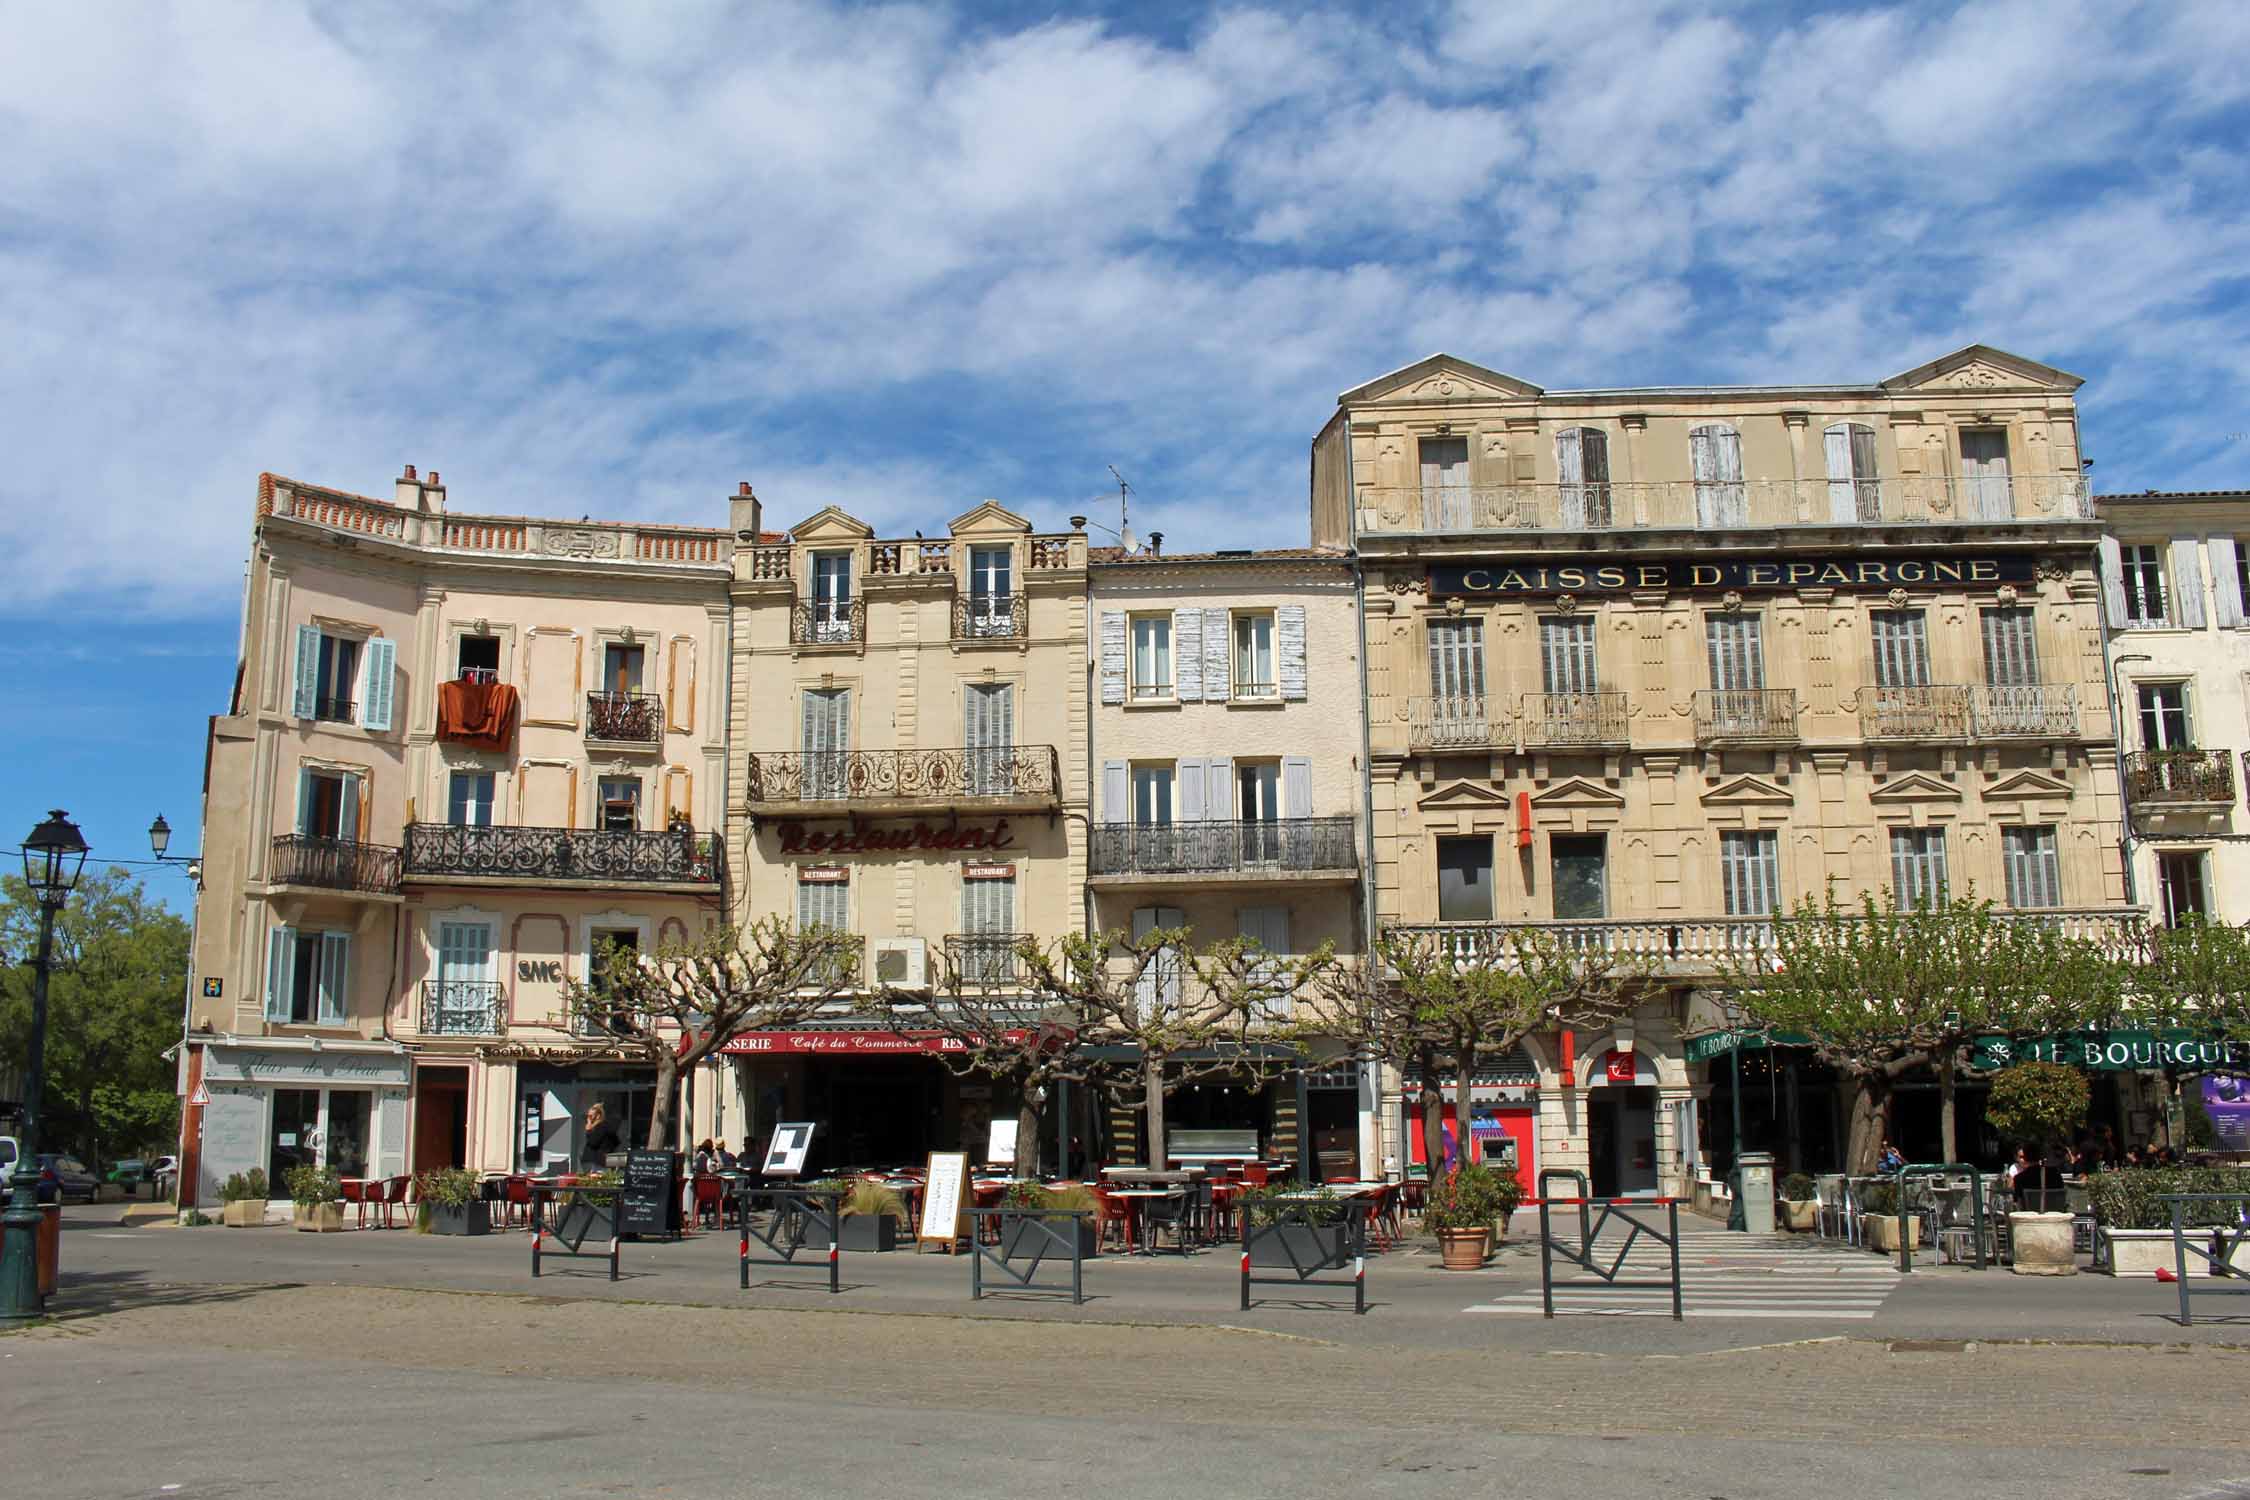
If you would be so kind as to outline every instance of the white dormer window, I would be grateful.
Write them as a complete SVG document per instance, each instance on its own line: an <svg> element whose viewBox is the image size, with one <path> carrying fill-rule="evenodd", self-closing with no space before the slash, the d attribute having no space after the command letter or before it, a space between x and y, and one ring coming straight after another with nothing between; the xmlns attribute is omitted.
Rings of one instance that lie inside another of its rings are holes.
<svg viewBox="0 0 2250 1500"><path fill-rule="evenodd" d="M849 553L816 553L812 560L813 604L813 631L815 641L829 642L850 640L851 578L851 559Z"/></svg>

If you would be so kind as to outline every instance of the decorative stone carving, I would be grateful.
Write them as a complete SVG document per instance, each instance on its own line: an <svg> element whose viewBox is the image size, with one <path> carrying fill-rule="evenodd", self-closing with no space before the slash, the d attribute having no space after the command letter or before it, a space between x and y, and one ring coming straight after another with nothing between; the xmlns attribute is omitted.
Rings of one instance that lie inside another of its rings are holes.
<svg viewBox="0 0 2250 1500"><path fill-rule="evenodd" d="M1740 613L1744 603L1744 597L1740 592L1730 590L1722 596L1719 607L1724 613Z"/></svg>
<svg viewBox="0 0 2250 1500"><path fill-rule="evenodd" d="M1576 596L1572 594L1566 593L1558 596L1554 601L1553 607L1556 613L1564 615L1573 615L1579 610L1579 602Z"/></svg>
<svg viewBox="0 0 2250 1500"><path fill-rule="evenodd" d="M1904 608L1909 601L1909 594L1902 588L1892 588L1886 595L1886 600L1890 607L1894 609Z"/></svg>
<svg viewBox="0 0 2250 1500"><path fill-rule="evenodd" d="M1394 572L1388 575L1387 587L1392 594L1403 596L1413 594L1425 593L1427 588L1426 579L1420 574Z"/></svg>
<svg viewBox="0 0 2250 1500"><path fill-rule="evenodd" d="M615 532L590 528L550 528L543 532L543 551L549 555L614 558L619 555L618 538Z"/></svg>
<svg viewBox="0 0 2250 1500"><path fill-rule="evenodd" d="M2002 585L1997 591L1997 602L2004 607L2012 607L2019 601L2019 592L2013 585Z"/></svg>
<svg viewBox="0 0 2250 1500"><path fill-rule="evenodd" d="M2043 580L2053 582L2063 582L2068 580L2071 574L2070 566L2062 559L2051 557L2043 557L2036 563L2036 575Z"/></svg>

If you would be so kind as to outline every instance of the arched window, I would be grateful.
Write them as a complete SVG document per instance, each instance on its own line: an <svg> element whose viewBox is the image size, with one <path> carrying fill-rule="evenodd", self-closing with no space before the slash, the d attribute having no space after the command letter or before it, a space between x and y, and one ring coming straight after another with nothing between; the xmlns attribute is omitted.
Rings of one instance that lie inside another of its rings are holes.
<svg viewBox="0 0 2250 1500"><path fill-rule="evenodd" d="M1614 525L1606 433L1598 428L1581 427L1561 430L1556 437L1557 460L1560 489L1561 524L1565 528L1605 529Z"/></svg>
<svg viewBox="0 0 2250 1500"><path fill-rule="evenodd" d="M1832 521L1842 524L1871 524L1883 520L1880 481L1878 477L1874 430L1863 423L1841 422L1826 427L1824 435Z"/></svg>
<svg viewBox="0 0 2250 1500"><path fill-rule="evenodd" d="M1744 487L1739 434L1731 425L1712 422L1691 429L1691 453L1699 527L1747 526L1747 499Z"/></svg>

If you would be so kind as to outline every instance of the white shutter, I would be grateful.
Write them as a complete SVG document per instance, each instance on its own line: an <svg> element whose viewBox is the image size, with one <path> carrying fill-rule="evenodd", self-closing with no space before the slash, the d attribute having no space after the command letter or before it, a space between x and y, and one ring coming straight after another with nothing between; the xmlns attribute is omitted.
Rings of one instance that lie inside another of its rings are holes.
<svg viewBox="0 0 2250 1500"><path fill-rule="evenodd" d="M1276 641L1278 680L1281 698L1300 702L1307 698L1309 690L1306 635L1307 627L1306 607L1300 605L1282 605L1276 611Z"/></svg>
<svg viewBox="0 0 2250 1500"><path fill-rule="evenodd" d="M1103 766L1101 818L1105 821L1115 823L1130 823L1134 821L1128 763L1123 760L1109 760Z"/></svg>
<svg viewBox="0 0 2250 1500"><path fill-rule="evenodd" d="M331 931L320 934L321 949L318 1002L318 1018L321 1025L340 1025L344 1023L349 972L350 937L348 933Z"/></svg>
<svg viewBox="0 0 2250 1500"><path fill-rule="evenodd" d="M1592 693L1598 691L1593 620L1580 618L1543 619L1541 626L1545 691L1550 694Z"/></svg>
<svg viewBox="0 0 2250 1500"><path fill-rule="evenodd" d="M2039 683L2033 612L2028 609L2011 608L1985 610L1982 617L1986 680L1993 687L2030 686Z"/></svg>
<svg viewBox="0 0 2250 1500"><path fill-rule="evenodd" d="M1221 822L1238 820L1240 815L1232 760L1227 758L1214 758L1207 760L1205 782L1208 789L1204 801L1204 815L1207 820Z"/></svg>
<svg viewBox="0 0 2250 1500"><path fill-rule="evenodd" d="M1172 644L1174 655L1174 681L1177 699L1183 702L1203 701L1205 694L1206 661L1203 643L1204 615L1198 608L1174 611L1172 619Z"/></svg>
<svg viewBox="0 0 2250 1500"><path fill-rule="evenodd" d="M1204 805L1205 779L1205 761L1201 758L1183 758L1178 762L1175 786L1176 808L1176 821L1183 823L1202 822L1206 816Z"/></svg>
<svg viewBox="0 0 2250 1500"><path fill-rule="evenodd" d="M263 1017L269 1022L286 1023L290 1018L291 1009L289 988L294 972L295 930L285 926L277 926L271 930L269 941L269 975Z"/></svg>
<svg viewBox="0 0 2250 1500"><path fill-rule="evenodd" d="M1282 816L1288 819L1303 819L1312 817L1311 760L1306 757L1284 757L1282 764Z"/></svg>
<svg viewBox="0 0 2250 1500"><path fill-rule="evenodd" d="M1428 625L1431 665L1431 689L1433 697L1450 700L1465 698L1481 699L1485 694L1485 680L1480 621L1433 621Z"/></svg>
<svg viewBox="0 0 2250 1500"><path fill-rule="evenodd" d="M2121 547L2115 536L2104 535L2098 539L2099 574L2107 621L2112 629L2122 629L2127 625Z"/></svg>
<svg viewBox="0 0 2250 1500"><path fill-rule="evenodd" d="M300 719L312 719L317 711L318 671L322 638L319 629L308 625L297 627L294 669L294 690L293 715Z"/></svg>
<svg viewBox="0 0 2250 1500"><path fill-rule="evenodd" d="M1852 459L1852 433L1848 424L1836 424L1825 429L1824 444L1832 521L1841 524L1855 523L1858 518Z"/></svg>
<svg viewBox="0 0 2250 1500"><path fill-rule="evenodd" d="M1555 441L1561 504L1561 525L1567 529L1579 529L1586 526L1583 482L1584 478L1581 429L1570 428L1557 433Z"/></svg>
<svg viewBox="0 0 2250 1500"><path fill-rule="evenodd" d="M1204 609L1201 627L1202 687L1204 701L1227 702L1231 695L1230 675L1231 623L1229 611L1223 608Z"/></svg>
<svg viewBox="0 0 2250 1500"><path fill-rule="evenodd" d="M1707 615L1707 652L1713 689L1720 692L1745 692L1763 689L1762 619L1755 615L1726 616Z"/></svg>
<svg viewBox="0 0 2250 1500"><path fill-rule="evenodd" d="M1099 667L1101 702L1105 704L1123 704L1126 700L1127 619L1122 611L1104 611L1101 617L1099 644Z"/></svg>
<svg viewBox="0 0 2250 1500"><path fill-rule="evenodd" d="M1698 525L1709 527L1745 525L1739 433L1729 426L1710 424L1691 430L1691 459L1698 505Z"/></svg>
<svg viewBox="0 0 2250 1500"><path fill-rule="evenodd" d="M364 727L374 730L386 730L391 728L395 680L395 642L383 637L368 641L365 656L366 685L363 696L361 722Z"/></svg>
<svg viewBox="0 0 2250 1500"><path fill-rule="evenodd" d="M1180 991L1181 963L1177 952L1167 951L1146 967L1141 974L1135 991L1145 1018L1160 1000L1167 1005L1177 1004ZM1186 925L1184 912L1174 908L1150 907L1135 909L1132 919L1133 942L1137 945L1153 931L1182 929Z"/></svg>
<svg viewBox="0 0 2250 1500"><path fill-rule="evenodd" d="M2006 433L1998 429L1964 429L1961 434L1962 467L1967 495L1967 519L1993 521L2011 519L2013 512L2009 481L2009 467Z"/></svg>
<svg viewBox="0 0 2250 1500"><path fill-rule="evenodd" d="M2223 629L2244 624L2245 601L2242 596L2241 579L2237 538L2214 536L2207 541L2207 548L2212 578L2216 624Z"/></svg>
<svg viewBox="0 0 2250 1500"><path fill-rule="evenodd" d="M2206 619L2202 573L2202 550L2193 536L2174 537L2170 543L2170 566L2173 594L2176 601L2177 617L2174 623L2193 629L2203 628Z"/></svg>

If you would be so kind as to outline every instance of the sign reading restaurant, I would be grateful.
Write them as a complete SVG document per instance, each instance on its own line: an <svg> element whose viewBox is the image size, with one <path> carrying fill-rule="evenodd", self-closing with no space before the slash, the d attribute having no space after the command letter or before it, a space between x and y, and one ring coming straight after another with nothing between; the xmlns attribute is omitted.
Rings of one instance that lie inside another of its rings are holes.
<svg viewBox="0 0 2250 1500"><path fill-rule="evenodd" d="M1894 587L1985 586L2032 583L2036 576L2036 561L2023 553L1973 556L1914 556L1630 561L1591 558L1530 562L1433 565L1429 571L1429 593L1433 598L1501 594L1592 594L1684 590L1743 590L1813 588L1889 589Z"/></svg>
<svg viewBox="0 0 2250 1500"><path fill-rule="evenodd" d="M862 828L831 832L810 831L799 822L783 822L777 826L781 854L822 854L839 855L899 852L963 852L1012 848L1014 840L1006 818L991 824L940 828L921 821L909 829Z"/></svg>

